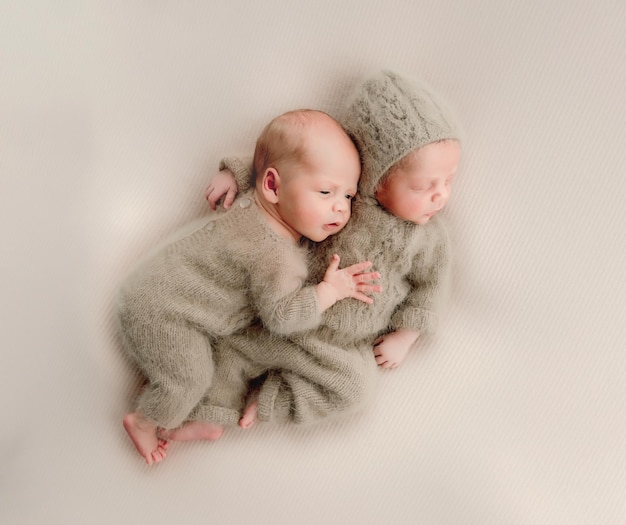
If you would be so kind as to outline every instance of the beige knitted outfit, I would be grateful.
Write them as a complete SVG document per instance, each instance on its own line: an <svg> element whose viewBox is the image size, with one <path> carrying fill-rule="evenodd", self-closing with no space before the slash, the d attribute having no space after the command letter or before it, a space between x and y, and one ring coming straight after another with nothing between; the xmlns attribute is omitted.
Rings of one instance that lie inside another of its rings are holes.
<svg viewBox="0 0 626 525"><path fill-rule="evenodd" d="M216 379L202 402L192 413L190 419L232 424L239 420L249 379L268 373L260 388L258 412L260 421L307 423L361 408L375 391L377 368L373 354L373 342L379 335L402 328L410 328L427 334L434 331L449 281L450 259L448 237L441 218L437 216L424 225L417 225L392 216L377 203L374 192L389 168L415 149L443 139L460 139L460 132L451 113L426 86L409 83L393 73L383 72L363 84L349 106L342 123L355 142L360 152L363 169L350 221L342 231L322 243L313 246L310 279L314 282L321 280L333 253L340 254L342 267L366 260L373 261L372 269L381 273L382 293L375 294L372 306L350 298L339 302L324 312L321 327L283 337L257 327L220 340L215 349ZM250 176L249 162L234 158L223 159L220 169L227 167L236 175L240 188L248 187Z"/></svg>
<svg viewBox="0 0 626 525"><path fill-rule="evenodd" d="M314 286L303 286L308 273L308 250L276 234L261 214L250 191L240 196L229 211L214 214L202 227L170 244L155 256L144 262L123 284L119 298L119 318L126 349L149 381L139 399L138 410L164 428L175 428L189 418L190 411L198 404L212 381L213 371L212 346L216 339L232 334L258 322L274 332L284 334L310 329L318 325L320 320L319 308Z"/></svg>

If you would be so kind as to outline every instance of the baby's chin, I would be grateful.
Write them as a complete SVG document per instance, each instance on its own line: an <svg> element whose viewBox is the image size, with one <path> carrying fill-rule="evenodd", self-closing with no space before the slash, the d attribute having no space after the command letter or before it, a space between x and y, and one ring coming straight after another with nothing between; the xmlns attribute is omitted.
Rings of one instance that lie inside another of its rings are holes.
<svg viewBox="0 0 626 525"><path fill-rule="evenodd" d="M420 216L416 221L411 221L416 224L423 225L427 224L430 220L439 214L442 210L438 210L425 215Z"/></svg>
<svg viewBox="0 0 626 525"><path fill-rule="evenodd" d="M413 220L409 219L409 222L412 222L413 224L420 225L425 225L435 216L433 215L425 215L417 218Z"/></svg>
<svg viewBox="0 0 626 525"><path fill-rule="evenodd" d="M319 232L314 232L309 239L315 242L320 242L327 239L329 237L336 234L340 231L345 227L346 223L332 223L324 225Z"/></svg>
<svg viewBox="0 0 626 525"><path fill-rule="evenodd" d="M336 230L338 231L331 232L327 232L305 236L306 237L310 240L314 242L321 242L331 237L340 231L341 230Z"/></svg>

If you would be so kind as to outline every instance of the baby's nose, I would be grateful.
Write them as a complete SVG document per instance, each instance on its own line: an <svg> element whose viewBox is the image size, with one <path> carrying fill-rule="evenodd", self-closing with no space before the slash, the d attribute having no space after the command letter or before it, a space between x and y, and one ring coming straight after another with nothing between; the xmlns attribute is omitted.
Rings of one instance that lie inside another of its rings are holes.
<svg viewBox="0 0 626 525"><path fill-rule="evenodd" d="M336 201L334 207L336 211L347 211L349 207L349 202L346 198L341 198Z"/></svg>
<svg viewBox="0 0 626 525"><path fill-rule="evenodd" d="M449 197L450 193L448 189L444 186L443 185L433 196L433 201L437 202L438 201L447 201Z"/></svg>

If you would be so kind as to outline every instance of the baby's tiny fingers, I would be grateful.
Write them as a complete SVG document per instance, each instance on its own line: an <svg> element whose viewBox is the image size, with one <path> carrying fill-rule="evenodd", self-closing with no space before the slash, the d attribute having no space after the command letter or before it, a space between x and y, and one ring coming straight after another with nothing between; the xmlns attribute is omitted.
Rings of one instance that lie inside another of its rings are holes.
<svg viewBox="0 0 626 525"><path fill-rule="evenodd" d="M235 190L230 189L227 193L224 199L223 206L226 209L230 208L230 207L233 203L237 193Z"/></svg>
<svg viewBox="0 0 626 525"><path fill-rule="evenodd" d="M352 297L368 304L372 304L374 300L370 297L364 294L359 292L355 292L354 296Z"/></svg>
<svg viewBox="0 0 626 525"><path fill-rule="evenodd" d="M362 283L357 285L357 290L361 292L368 293L378 293L382 291L382 287L379 285L375 285L364 283Z"/></svg>
<svg viewBox="0 0 626 525"><path fill-rule="evenodd" d="M345 269L346 271L352 275L360 274L365 270L371 267L372 263L369 261L364 261L366 262L357 263L346 268Z"/></svg>
<svg viewBox="0 0 626 525"><path fill-rule="evenodd" d="M363 273L355 274L354 277L358 282L362 282L371 281L377 280L381 278L380 274L377 272L370 272L368 273Z"/></svg>

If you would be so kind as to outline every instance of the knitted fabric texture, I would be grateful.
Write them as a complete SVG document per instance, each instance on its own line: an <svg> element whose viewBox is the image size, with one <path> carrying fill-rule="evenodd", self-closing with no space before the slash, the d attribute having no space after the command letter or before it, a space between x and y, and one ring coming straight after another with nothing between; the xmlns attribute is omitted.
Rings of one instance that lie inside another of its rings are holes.
<svg viewBox="0 0 626 525"><path fill-rule="evenodd" d="M374 295L374 303L370 305L351 299L339 301L324 313L321 326L308 332L282 338L265 333L251 332L227 338L219 343L228 346L230 352L239 352L251 361L273 369L261 388L258 407L259 419L264 421L308 423L363 406L375 387L372 370L376 370L372 345L377 336L403 328L431 334L436 330L440 312L448 295L450 268L449 240L442 218L436 215L424 225L413 224L394 216L381 207L374 197L375 189L389 168L413 150L439 140L460 138L460 131L453 117L435 95L421 85L414 86L392 73L384 72L364 83L348 108L343 123L359 147L363 167L358 194L353 204L351 219L343 230L319 244L312 244L310 282L320 282L333 254L340 254L342 267L368 260L373 263L371 270L381 272L382 292ZM237 181L246 180L241 171L250 161L226 158L222 165L238 172Z"/></svg>
<svg viewBox="0 0 626 525"><path fill-rule="evenodd" d="M338 346L332 330L318 330L282 337L255 326L245 331L219 340L214 349L215 371L213 383L200 403L191 413L190 420L210 421L231 426L239 421L249 387L249 380L267 374L260 388L258 400L258 418L262 421L277 423L291 422L301 424L313 423L330 417L359 409L367 403L374 391L378 378L378 371L371 354L371 342Z"/></svg>
<svg viewBox="0 0 626 525"><path fill-rule="evenodd" d="M390 71L384 71L369 79L358 89L341 120L344 127L355 142L361 154L362 168L359 190L362 196L373 196L378 185L390 168L413 150L443 139L461 140L461 130L454 117L443 101L421 82L411 82Z"/></svg>
<svg viewBox="0 0 626 525"><path fill-rule="evenodd" d="M352 300L340 301L323 314L322 325L333 328L340 344L347 340L358 338L374 338L385 333L403 328L417 330L424 334L433 334L437 328L441 311L449 294L450 260L449 238L442 219L437 215L421 226L400 219L387 212L372 199L358 197L353 204L353 215L347 226L340 233L316 247L310 269L310 274L313 279L323 274L325 265L334 252L339 254L343 265L349 265L364 260L372 261L372 269L382 274L378 282L382 287L382 292L373 295L374 301L371 305Z"/></svg>
<svg viewBox="0 0 626 525"><path fill-rule="evenodd" d="M169 245L162 251L142 264L124 283L119 297L119 318L127 350L150 381L140 398L139 409L162 427L171 428L180 424L199 401L212 379L211 343L215 338L229 335L260 320L271 330L280 334L310 329L318 325L320 316L315 287L303 285L307 276L307 251L293 242L278 236L269 226L254 202L252 193L241 195L229 211L213 214L203 227Z"/></svg>

